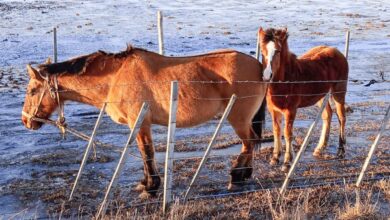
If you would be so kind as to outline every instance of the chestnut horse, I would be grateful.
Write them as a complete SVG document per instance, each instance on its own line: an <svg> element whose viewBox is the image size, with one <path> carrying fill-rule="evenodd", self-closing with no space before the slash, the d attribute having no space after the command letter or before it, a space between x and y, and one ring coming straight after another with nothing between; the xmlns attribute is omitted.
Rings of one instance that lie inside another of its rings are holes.
<svg viewBox="0 0 390 220"><path fill-rule="evenodd" d="M298 58L292 53L289 50L287 41L288 37L287 29L268 29L264 31L261 27L259 30L264 69L264 79L268 79L272 81L269 86L266 98L269 111L272 117L274 140L274 146L273 155L270 162L273 166L279 162L281 143L281 134L280 130L282 114L285 119L284 135L286 144L286 148L284 162L282 169L284 171L288 171L292 157L292 138L293 124L296 114L298 108L321 104L326 93L331 92L335 104L340 127L339 136L339 145L337 155L340 159L344 157L346 140L344 131L346 122L345 111L345 97L347 88L348 70L348 62L342 53L335 48L326 46L318 46L313 48ZM323 123L321 136L313 155L317 157L321 155L321 151L326 147L328 141L329 135L332 111L329 101L322 115ZM284 82L298 82L296 83L282 83ZM315 82L306 82L308 81L317 81Z"/></svg>
<svg viewBox="0 0 390 220"><path fill-rule="evenodd" d="M150 106L136 139L144 162L144 178L138 188L145 192L153 194L160 185L160 181L154 159L154 151L151 133L151 124L167 125L169 116L170 82L174 80L179 81L179 95L177 115L177 127L189 127L206 122L224 110L232 94L236 94L238 98L231 111L228 120L237 134L242 140L242 147L241 154L233 162L229 187L236 186L245 179L250 177L252 172L252 151L261 133L261 125L256 127L260 130L254 131L252 127L252 120L256 114L264 116L264 112L258 111L266 94L267 85L262 82L262 66L260 62L252 57L236 51L228 50L218 51L202 55L185 57L167 57L141 49L129 46L125 51L116 54L100 51L59 63L39 65L37 70L29 65L27 67L30 79L23 109L22 120L25 126L30 129L39 129L42 124L38 121L30 120L34 117L48 119L58 106L62 106L65 101L74 101L87 104L101 108L104 102L108 103L106 110L107 114L117 123L124 124L132 128L143 101L148 101ZM236 81L255 81L260 83L240 83ZM53 93L58 88L58 102ZM209 83L213 81L218 81L218 83Z"/></svg>

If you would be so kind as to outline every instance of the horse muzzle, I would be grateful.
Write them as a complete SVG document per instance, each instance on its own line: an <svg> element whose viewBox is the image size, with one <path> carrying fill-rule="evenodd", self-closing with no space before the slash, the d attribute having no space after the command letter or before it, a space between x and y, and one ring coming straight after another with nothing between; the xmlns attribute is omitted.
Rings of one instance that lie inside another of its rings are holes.
<svg viewBox="0 0 390 220"><path fill-rule="evenodd" d="M41 122L40 122L33 120L33 117L27 113L23 111L22 114L22 122L26 128L32 130L36 130L42 127L43 123Z"/></svg>

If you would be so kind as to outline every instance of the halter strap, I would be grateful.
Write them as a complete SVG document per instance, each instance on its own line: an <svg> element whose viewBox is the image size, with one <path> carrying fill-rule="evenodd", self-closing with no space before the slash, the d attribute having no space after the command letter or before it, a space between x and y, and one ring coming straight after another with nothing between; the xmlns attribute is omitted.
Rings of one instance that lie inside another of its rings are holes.
<svg viewBox="0 0 390 220"><path fill-rule="evenodd" d="M43 90L40 96L38 104L32 115L24 111L22 111L22 115L28 118L29 121L33 121L33 120L42 122L49 121L49 120L44 119L37 117L38 112L44 96L46 92L46 90L50 90L49 91L51 98L55 99L57 103L58 107L58 118L56 122L55 123L58 127L63 135L65 135L65 128L66 126L64 114L64 109L63 105L60 100L60 97L58 89L58 82L56 74L53 79L54 85L54 89L51 87L50 82L50 76L42 77L44 79L46 88ZM54 91L54 96L53 94Z"/></svg>

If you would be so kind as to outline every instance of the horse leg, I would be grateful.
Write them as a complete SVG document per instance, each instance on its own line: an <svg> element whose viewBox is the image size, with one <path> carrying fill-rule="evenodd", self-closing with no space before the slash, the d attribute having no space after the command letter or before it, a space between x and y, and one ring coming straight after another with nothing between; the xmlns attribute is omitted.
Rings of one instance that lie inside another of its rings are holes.
<svg viewBox="0 0 390 220"><path fill-rule="evenodd" d="M322 113L322 117L323 123L321 135L319 142L314 151L313 156L318 157L322 154L321 153L326 146L327 146L329 138L330 128L332 115L332 111L329 101L326 105L325 109ZM322 105L323 99L316 103L320 106Z"/></svg>
<svg viewBox="0 0 390 220"><path fill-rule="evenodd" d="M231 179L230 183L228 187L229 190L234 190L238 185L242 185L245 180L251 177L253 169L252 167L253 151L255 144L256 135L254 133L251 127L251 123L250 122L244 126L238 122L237 124L231 123L235 131L242 141L242 147L241 152L237 159L233 161L232 168L230 173Z"/></svg>
<svg viewBox="0 0 390 220"><path fill-rule="evenodd" d="M144 167L144 180L143 178L137 186L136 185L135 191L139 191L140 192L144 191L147 184L147 176L148 176L146 167L146 163L144 162L143 161Z"/></svg>
<svg viewBox="0 0 390 220"><path fill-rule="evenodd" d="M287 173L290 168L290 163L293 158L292 153L292 146L293 134L292 136L293 128L293 124L295 119L296 113L296 109L292 109L294 110L289 110L285 112L284 113L285 120L284 133L285 140L286 144L286 148L283 166L282 167L282 171Z"/></svg>
<svg viewBox="0 0 390 220"><path fill-rule="evenodd" d="M256 151L260 151L261 147L262 137L263 126L265 125L266 105L266 99L264 98L262 103L259 109L255 115L252 120L252 128L258 138L258 140L256 140L256 144L255 149Z"/></svg>
<svg viewBox="0 0 390 220"><path fill-rule="evenodd" d="M281 128L280 130L282 115L280 112L272 110L270 110L272 119L273 126L274 144L273 152L272 157L270 163L272 165L277 165L279 162L280 152L282 144L281 137Z"/></svg>
<svg viewBox="0 0 390 220"><path fill-rule="evenodd" d="M338 118L340 128L339 133L339 145L337 153L337 157L340 158L344 158L345 156L345 145L346 145L345 128L346 119L345 112L345 93L341 93L337 94L333 94L333 100L335 101L336 111Z"/></svg>
<svg viewBox="0 0 390 220"><path fill-rule="evenodd" d="M143 126L141 127L137 136L137 141L138 147L143 159L144 165L144 179L137 188L142 190L142 187L144 191L141 195L141 197L147 197L150 195L156 195L158 189L161 181L159 176L157 170L154 158L154 151L153 142L151 136L151 130L150 126Z"/></svg>

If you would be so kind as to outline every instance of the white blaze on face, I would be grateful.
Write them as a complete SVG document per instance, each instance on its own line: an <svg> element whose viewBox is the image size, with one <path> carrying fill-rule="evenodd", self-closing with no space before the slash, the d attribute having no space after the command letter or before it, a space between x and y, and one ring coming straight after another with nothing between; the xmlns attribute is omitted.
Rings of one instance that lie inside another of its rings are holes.
<svg viewBox="0 0 390 220"><path fill-rule="evenodd" d="M264 80L270 80L271 78L272 72L272 68L271 66L272 60L276 50L275 45L276 44L272 41L271 41L266 45L267 51L267 65L265 71L264 69L264 74L263 76Z"/></svg>

